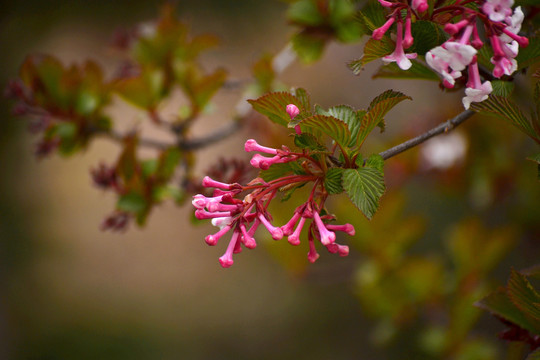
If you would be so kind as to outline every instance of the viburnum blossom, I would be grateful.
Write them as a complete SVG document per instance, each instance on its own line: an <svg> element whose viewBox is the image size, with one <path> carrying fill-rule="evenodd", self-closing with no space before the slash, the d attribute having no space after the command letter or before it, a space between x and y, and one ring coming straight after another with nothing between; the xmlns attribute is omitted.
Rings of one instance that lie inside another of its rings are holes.
<svg viewBox="0 0 540 360"><path fill-rule="evenodd" d="M232 232L226 251L219 259L220 265L226 268L234 265L233 254L240 253L243 247L250 249L256 248L255 232L259 228L265 228L275 241L287 237L290 244L299 245L302 231L306 228L309 248L307 257L310 262L315 262L319 257L315 243L320 242L329 252L345 256L350 252L348 246L336 243L336 231L340 231L352 236L356 232L351 224L340 225L330 224L334 217L322 211L327 194L321 181L321 176L316 174L296 175L292 174L268 181L258 177L254 179L246 185L235 183L229 184L213 180L207 176L202 181L203 186L214 189L212 197L200 194L194 195L192 201L197 219L212 219L212 225L219 227L219 231L204 238L207 244L213 246L227 233ZM280 189L284 187L304 184L312 181L314 185L307 201L296 208L289 221L284 226L275 226L268 208ZM274 164L295 161L300 158L314 162L313 167L321 166L305 153L294 153L284 146L280 150L260 145L254 139L248 139L244 147L247 152L257 151L250 162L253 166L262 169L267 169ZM287 107L287 113L294 112L293 107ZM311 220L310 224L306 227L307 220ZM271 156L263 156L260 152Z"/></svg>
<svg viewBox="0 0 540 360"><path fill-rule="evenodd" d="M396 62L399 67L403 70L408 70L412 65L410 59L413 59L417 57L416 53L405 54L404 50L403 41L403 25L400 18L397 24L396 46L393 53L382 58L383 62L388 63L392 62ZM409 40L405 43L409 45L412 45L412 40L406 39ZM410 37L410 32L407 32L409 35Z"/></svg>
<svg viewBox="0 0 540 360"><path fill-rule="evenodd" d="M393 53L382 58L383 62L387 63L395 61L401 69L406 70L412 66L411 59L415 58L417 54L405 54L404 50L411 46L414 40L411 31L413 20L420 18L424 19L438 15L437 20L443 19L442 13L448 14L448 23L444 24L444 31L450 35L449 39L442 44L426 52L425 57L426 63L434 70L441 75L443 85L447 88L453 88L456 84L456 80L464 76L468 76L466 95L463 99L464 106L468 108L471 102L477 102L486 100L492 88L489 81L481 82L478 68L477 51L487 44L492 47L493 57L489 60L493 65L492 75L496 78L512 75L518 68L516 57L520 47L526 47L529 41L526 37L518 35L524 16L520 6L512 10L514 0L488 0L480 1L478 10L464 6L458 2L454 4L444 4L429 11L430 14L418 15L429 10L426 0L413 0L409 3L398 0L379 0L379 3L390 11L388 18L383 26L374 30L372 35L373 39L380 40L391 27L396 22L396 47ZM405 26L405 33L403 36L403 24L401 18L406 13ZM482 32L489 41L484 41L479 37Z"/></svg>

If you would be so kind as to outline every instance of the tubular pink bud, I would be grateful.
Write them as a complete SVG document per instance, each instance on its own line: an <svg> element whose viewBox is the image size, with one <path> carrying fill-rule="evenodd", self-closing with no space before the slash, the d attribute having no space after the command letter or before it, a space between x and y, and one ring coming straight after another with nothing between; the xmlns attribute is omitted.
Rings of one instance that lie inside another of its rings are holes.
<svg viewBox="0 0 540 360"><path fill-rule="evenodd" d="M242 234L242 238L245 246L249 249L253 249L257 246L256 243L255 239L248 233L244 224L243 223L239 225Z"/></svg>
<svg viewBox="0 0 540 360"><path fill-rule="evenodd" d="M338 254L343 257L349 255L349 247L345 245L338 245Z"/></svg>
<svg viewBox="0 0 540 360"><path fill-rule="evenodd" d="M382 5L384 7L392 7L394 4L388 1L384 0L378 0L381 6Z"/></svg>
<svg viewBox="0 0 540 360"><path fill-rule="evenodd" d="M332 232L327 229L321 219L318 212L314 212L314 219L318 230L320 235L320 240L323 245L328 245L334 242L335 240L335 233Z"/></svg>
<svg viewBox="0 0 540 360"><path fill-rule="evenodd" d="M288 242L292 245L296 246L300 244L300 235L303 227L306 220L306 218L302 217L301 217L299 221L298 225L295 230L292 234L288 236Z"/></svg>
<svg viewBox="0 0 540 360"><path fill-rule="evenodd" d="M227 204L223 204L216 202L209 202L207 206L208 211L212 212L223 211L229 211L229 212L238 210L238 205Z"/></svg>
<svg viewBox="0 0 540 360"><path fill-rule="evenodd" d="M406 49L413 45L414 40L412 36L411 29L411 19L410 14L409 14L406 19L405 26L405 32L403 40L403 48Z"/></svg>
<svg viewBox="0 0 540 360"><path fill-rule="evenodd" d="M200 220L206 219L210 219L222 217L230 217L232 213L228 212L208 212L202 209L196 209L195 214L196 218Z"/></svg>
<svg viewBox="0 0 540 360"><path fill-rule="evenodd" d="M426 0L413 0L412 3L412 8L420 12L424 12L428 10L428 5Z"/></svg>
<svg viewBox="0 0 540 360"><path fill-rule="evenodd" d="M502 31L508 36L514 40L518 42L518 44L522 47L526 47L529 45L529 41L528 38L517 35L508 30L508 28L504 28Z"/></svg>
<svg viewBox="0 0 540 360"><path fill-rule="evenodd" d="M298 221L301 215L299 212L295 212L287 224L283 225L281 228L283 232L284 236L288 236L292 234L294 230L294 227Z"/></svg>
<svg viewBox="0 0 540 360"><path fill-rule="evenodd" d="M473 39L471 43L472 46L476 49L480 49L483 45L483 43L479 36L478 30L476 26L474 26L473 31Z"/></svg>
<svg viewBox="0 0 540 360"><path fill-rule="evenodd" d="M313 239L310 236L309 241L309 251L307 256L309 261L312 263L313 263L318 259L320 255L317 252L314 243Z"/></svg>
<svg viewBox="0 0 540 360"><path fill-rule="evenodd" d="M222 267L227 268L233 265L234 261L233 260L233 253L236 246L237 241L238 241L239 234L236 230L233 234L228 246L224 255L219 258L219 261Z"/></svg>
<svg viewBox="0 0 540 360"><path fill-rule="evenodd" d="M220 182L214 180L207 176L206 175L203 179L202 184L203 186L208 187L213 187L225 190L231 190L232 186L231 184L227 184Z"/></svg>
<svg viewBox="0 0 540 360"><path fill-rule="evenodd" d="M384 35L393 23L394 23L395 19L396 18L392 17L386 21L384 25L374 30L372 34L372 38L376 40L381 40Z"/></svg>
<svg viewBox="0 0 540 360"><path fill-rule="evenodd" d="M300 112L299 108L296 105L292 104L288 104L286 107L286 111L289 116L290 116L291 120L295 118Z"/></svg>
<svg viewBox="0 0 540 360"><path fill-rule="evenodd" d="M283 236L283 232L280 227L275 227L267 220L263 214L259 213L258 217L260 221L267 229L271 235L274 240L280 240Z"/></svg>
<svg viewBox="0 0 540 360"><path fill-rule="evenodd" d="M446 32L451 35L455 35L457 33L465 26L469 24L469 20L464 19L454 24L450 23L446 24L444 27L445 32Z"/></svg>
<svg viewBox="0 0 540 360"><path fill-rule="evenodd" d="M232 225L228 225L224 227L216 233L215 234L206 236L205 241L208 245L213 246L215 246L220 238L231 229Z"/></svg>
<svg viewBox="0 0 540 360"><path fill-rule="evenodd" d="M253 139L250 139L246 141L245 146L245 151L248 152L257 151L270 154L276 155L277 153L277 149L270 148L268 147L262 146L259 144Z"/></svg>
<svg viewBox="0 0 540 360"><path fill-rule="evenodd" d="M340 225L336 225L328 224L326 226L327 229L334 231L341 231L346 233L351 236L354 236L355 234L355 229L353 225L347 223L347 224Z"/></svg>

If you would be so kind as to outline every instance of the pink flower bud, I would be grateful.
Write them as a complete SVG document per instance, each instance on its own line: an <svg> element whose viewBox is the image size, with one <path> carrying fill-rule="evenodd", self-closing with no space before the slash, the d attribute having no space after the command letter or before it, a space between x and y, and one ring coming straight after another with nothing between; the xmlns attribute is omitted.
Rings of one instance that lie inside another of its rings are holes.
<svg viewBox="0 0 540 360"><path fill-rule="evenodd" d="M243 242L247 249L254 249L257 245L255 239L248 233L244 224L243 223L239 225L242 235Z"/></svg>
<svg viewBox="0 0 540 360"><path fill-rule="evenodd" d="M320 240L323 245L328 245L334 242L335 240L335 233L332 232L327 229L321 219L318 212L314 212L314 219L318 230L320 235Z"/></svg>
<svg viewBox="0 0 540 360"><path fill-rule="evenodd" d="M228 225L222 228L216 233L215 234L206 236L205 241L207 244L211 246L215 246L220 238L231 229L232 225Z"/></svg>
<svg viewBox="0 0 540 360"><path fill-rule="evenodd" d="M404 49L408 49L413 44L414 40L412 36L411 27L411 17L407 16L405 24L405 32L403 40L403 47Z"/></svg>
<svg viewBox="0 0 540 360"><path fill-rule="evenodd" d="M292 121L300 112L299 108L296 105L292 104L288 104L286 107L286 111L290 117Z"/></svg>
<svg viewBox="0 0 540 360"><path fill-rule="evenodd" d="M341 231L346 233L351 236L354 236L355 234L355 229L353 225L347 223L347 224L340 225L336 225L328 224L326 226L327 229L334 231Z"/></svg>
<svg viewBox="0 0 540 360"><path fill-rule="evenodd" d="M378 0L380 4L384 7L392 7L394 4L388 1L384 0Z"/></svg>
<svg viewBox="0 0 540 360"><path fill-rule="evenodd" d="M313 239L310 236L309 241L309 251L307 256L309 261L312 263L313 263L318 259L320 255L317 252L314 243Z"/></svg>
<svg viewBox="0 0 540 360"><path fill-rule="evenodd" d="M349 252L349 247L345 245L339 245L338 243L338 254L343 257L346 256L348 256Z"/></svg>
<svg viewBox="0 0 540 360"><path fill-rule="evenodd" d="M203 179L202 184L204 187L213 187L225 190L231 190L232 186L232 184L228 184L221 182L216 181L207 176L206 175Z"/></svg>
<svg viewBox="0 0 540 360"><path fill-rule="evenodd" d="M301 215L299 212L295 212L291 218L287 223L288 224L283 225L281 228L283 232L284 236L288 236L292 234L294 230L294 227L298 221Z"/></svg>
<svg viewBox="0 0 540 360"><path fill-rule="evenodd" d="M216 202L208 202L207 207L208 211L213 212L224 211L228 211L230 212L238 210L238 205L228 204L224 204Z"/></svg>
<svg viewBox="0 0 540 360"><path fill-rule="evenodd" d="M419 12L424 12L428 10L428 5L426 0L413 0L412 3L412 8L418 11Z"/></svg>
<svg viewBox="0 0 540 360"><path fill-rule="evenodd" d="M280 227L275 227L267 220L263 214L259 213L258 218L262 224L266 227L269 232L274 240L280 240L283 236L283 232Z"/></svg>
<svg viewBox="0 0 540 360"><path fill-rule="evenodd" d="M298 225L295 230L292 234L288 236L288 242L292 245L296 246L300 244L300 235L303 227L306 220L306 218L302 217L301 217L299 221Z"/></svg>
<svg viewBox="0 0 540 360"><path fill-rule="evenodd" d="M386 21L384 25L379 28L375 29L372 34L372 38L376 40L380 40L382 39L384 35L393 23L394 23L395 19L396 18L392 17Z"/></svg>
<svg viewBox="0 0 540 360"><path fill-rule="evenodd" d="M245 146L245 150L246 152L257 151L274 155L277 154L277 149L275 149L259 145L254 139L250 139L246 141Z"/></svg>
<svg viewBox="0 0 540 360"><path fill-rule="evenodd" d="M231 216L231 212L208 212L202 209L196 209L195 214L196 218L200 220L206 219L210 219L223 217L227 217Z"/></svg>
<svg viewBox="0 0 540 360"><path fill-rule="evenodd" d="M233 253L236 246L237 240L238 242L239 232L237 231L236 230L233 234L228 246L224 255L219 258L219 261L222 267L227 268L233 265L234 261L233 260Z"/></svg>

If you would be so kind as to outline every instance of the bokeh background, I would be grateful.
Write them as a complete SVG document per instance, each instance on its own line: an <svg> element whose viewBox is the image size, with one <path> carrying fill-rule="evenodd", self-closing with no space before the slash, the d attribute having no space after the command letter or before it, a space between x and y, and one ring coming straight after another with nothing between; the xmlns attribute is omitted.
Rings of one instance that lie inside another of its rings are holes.
<svg viewBox="0 0 540 360"><path fill-rule="evenodd" d="M222 269L217 261L225 246L209 248L202 239L214 229L206 223L194 226L191 221L192 208L166 203L153 212L145 229L131 228L121 235L99 231L99 223L114 207L115 197L92 187L88 170L102 161L115 161L119 148L113 143L98 139L85 152L66 159L55 155L39 161L33 155L34 140L26 131L26 123L10 115L10 102L1 98L0 147L0 307L0 359L421 359L438 358L428 349L438 346L437 333L452 321L452 311L425 311L425 307L445 308L445 287L450 287L458 267L451 243L476 244L468 250L482 253L482 246L498 237L506 257L495 263L488 282L491 286L505 283L510 267L523 268L538 262L540 251L540 193L534 164L523 159L536 152L533 142L500 120L474 118L453 134L387 161L386 174L388 190L371 224L341 196L330 205L342 220L356 224L359 236L342 240L351 244L351 256L339 259L324 252L316 264L307 266L306 250L267 240L258 249L237 255L232 269ZM2 52L1 87L17 75L18 67L28 53L51 53L67 64L94 58L112 73L119 62L108 45L114 30L156 17L160 1L35 1L3 2L0 17L0 41ZM372 135L366 146L371 153L381 151L460 112L460 94L443 94L435 82L372 80L370 75L380 64L370 64L360 76L353 76L345 63L362 55L362 45L329 45L322 60L312 65L293 64L280 78L286 84L308 88L314 101L324 106L347 104L360 108L385 89L392 88L412 96L414 101L401 104L387 117L387 133ZM196 33L209 32L220 35L222 45L202 58L208 68L224 66L234 80L249 81L250 67L262 54L279 52L294 30L285 20L286 2L253 0L194 0L177 2L178 12ZM417 288L426 293L408 302L405 310L389 301L403 294L388 292L375 279L384 272L375 260L378 245L391 250L397 264L406 256L417 258ZM247 158L242 152L244 139L259 136L268 124L255 125L199 154L197 169L201 174L220 154ZM479 322L467 339L484 339L471 359L496 359L504 351L495 334L503 328L497 321L478 311ZM197 125L196 131L201 134L228 120L241 91L231 88L219 94L215 111ZM140 116L119 101L110 109L127 125L140 124ZM523 76L517 83L527 90L527 81ZM477 301L487 287L470 298ZM426 278L426 270L439 275ZM286 212L275 220L286 221ZM408 319L403 313L419 314Z"/></svg>

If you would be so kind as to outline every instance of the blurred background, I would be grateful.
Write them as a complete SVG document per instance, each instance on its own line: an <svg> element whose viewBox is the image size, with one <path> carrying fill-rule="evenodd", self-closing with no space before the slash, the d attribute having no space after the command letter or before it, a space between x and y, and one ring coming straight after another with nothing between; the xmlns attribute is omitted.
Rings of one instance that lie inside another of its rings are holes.
<svg viewBox="0 0 540 360"><path fill-rule="evenodd" d="M340 239L352 246L349 258L338 258L323 251L317 263L308 266L305 247L291 248L284 240L277 244L267 239L258 249L237 255L232 269L221 269L217 260L226 245L209 248L203 237L214 231L209 223L191 224L192 208L165 204L152 213L145 229L133 227L121 235L99 231L99 223L114 208L115 197L92 186L88 170L102 161L113 162L120 148L105 140L97 140L83 153L65 159L55 155L39 161L33 155L34 139L26 131L27 123L10 115L11 102L2 98L0 132L0 277L0 359L14 359L418 359L439 358L452 343L462 349L451 355L471 354L467 359L499 359L505 347L495 338L503 325L470 305L495 286L505 284L511 266L518 269L533 265L540 255L540 189L534 164L523 159L539 151L531 140L498 119L473 118L450 135L445 135L388 161L385 168L388 189L376 218L370 223L341 195L328 205L341 221L355 224L358 236ZM3 2L0 17L0 37L3 59L0 75L1 86L17 76L19 66L29 53L51 53L67 64L93 58L112 73L119 62L108 45L114 30L157 17L161 1L33 1ZM372 63L358 76L353 76L346 63L361 56L363 44L345 45L330 44L321 61L309 66L294 64L280 78L285 84L308 88L314 101L324 106L346 104L365 109L372 98L390 87L415 99L401 104L387 116L387 132L369 137L367 154L382 151L461 112L460 93L443 94L435 82L370 79L380 63ZM230 1L192 0L177 2L178 12L196 34L206 32L218 34L222 41L221 47L204 55L203 62L209 68L226 67L232 79L249 80L251 65L265 53L278 53L294 30L285 20L286 2L245 0ZM247 159L242 151L245 138L261 136L256 130L267 129L267 123L251 127L200 153L197 168L201 174L219 154ZM229 119L241 91L229 88L219 94L215 112L196 127L200 134ZM137 123L137 115L119 101L110 111L127 123ZM527 78L517 78L525 94L530 89ZM290 215L285 211L274 219L283 224ZM482 261L486 248L494 250Z"/></svg>

